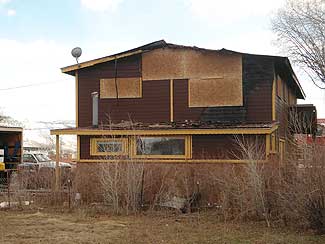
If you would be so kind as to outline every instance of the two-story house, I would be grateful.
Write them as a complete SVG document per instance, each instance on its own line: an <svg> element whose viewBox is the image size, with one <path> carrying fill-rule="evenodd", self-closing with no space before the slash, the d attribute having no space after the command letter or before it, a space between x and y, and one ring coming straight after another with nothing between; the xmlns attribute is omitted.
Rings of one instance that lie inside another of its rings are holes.
<svg viewBox="0 0 325 244"><path fill-rule="evenodd" d="M171 44L161 40L128 51L62 68L62 72L75 77L76 91L76 128L51 130L52 135L56 135L58 141L60 135L77 135L77 163L104 162L117 162L192 163L245 163L248 159L239 157L240 153L235 137L242 138L256 142L263 151L265 161L272 153L282 156L285 150L286 141L291 132L288 128L289 107L300 109L296 99L304 99L305 95L287 57L246 54L223 49L214 50ZM316 116L315 106L302 107L308 110L312 116Z"/></svg>

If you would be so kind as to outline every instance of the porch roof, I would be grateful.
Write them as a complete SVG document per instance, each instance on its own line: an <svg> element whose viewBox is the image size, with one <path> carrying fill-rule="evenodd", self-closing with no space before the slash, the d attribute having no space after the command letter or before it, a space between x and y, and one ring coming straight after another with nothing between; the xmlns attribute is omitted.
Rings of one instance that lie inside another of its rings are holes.
<svg viewBox="0 0 325 244"><path fill-rule="evenodd" d="M161 123L151 124L139 123L123 122L115 124L105 125L101 125L97 127L81 127L58 129L51 130L51 135L173 135L196 134L270 134L278 128L278 123L256 123L252 124L244 123L215 123L197 122L187 121L182 123Z"/></svg>

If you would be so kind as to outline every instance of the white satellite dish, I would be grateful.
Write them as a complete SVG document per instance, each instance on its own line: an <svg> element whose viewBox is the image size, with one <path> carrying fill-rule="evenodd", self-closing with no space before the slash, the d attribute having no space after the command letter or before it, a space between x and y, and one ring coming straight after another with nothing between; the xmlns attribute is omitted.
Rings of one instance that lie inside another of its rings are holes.
<svg viewBox="0 0 325 244"><path fill-rule="evenodd" d="M74 48L73 48L71 52L72 55L76 60L78 64L78 60L82 53L82 49L80 47L76 47Z"/></svg>

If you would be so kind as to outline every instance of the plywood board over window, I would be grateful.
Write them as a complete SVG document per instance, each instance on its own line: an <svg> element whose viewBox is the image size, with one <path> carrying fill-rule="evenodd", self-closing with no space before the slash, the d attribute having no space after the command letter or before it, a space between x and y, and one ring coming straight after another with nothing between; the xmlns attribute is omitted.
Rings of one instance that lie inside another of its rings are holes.
<svg viewBox="0 0 325 244"><path fill-rule="evenodd" d="M189 107L204 107L227 106L240 106L243 104L242 91L242 79L239 77L233 78L223 77L218 78L200 79L189 79Z"/></svg>
<svg viewBox="0 0 325 244"><path fill-rule="evenodd" d="M229 74L234 75L241 74L242 62L242 58L240 54L225 54L215 51L201 51L189 49L185 49L161 48L142 54L142 76L144 80L153 80L176 79L201 78L209 78L221 76L226 76Z"/></svg>
<svg viewBox="0 0 325 244"><path fill-rule="evenodd" d="M115 79L101 79L100 82L100 98L118 98L131 98L138 98L142 97L142 82L140 77L135 77L133 78L117 78L116 81L116 85L115 83ZM117 88L117 93L116 90L116 86Z"/></svg>
<svg viewBox="0 0 325 244"><path fill-rule="evenodd" d="M227 106L243 106L242 83L242 55L233 53L221 53L217 51L206 51L183 48L173 49L175 48L163 48L142 54L142 76L144 80L189 79L189 107L204 107Z"/></svg>

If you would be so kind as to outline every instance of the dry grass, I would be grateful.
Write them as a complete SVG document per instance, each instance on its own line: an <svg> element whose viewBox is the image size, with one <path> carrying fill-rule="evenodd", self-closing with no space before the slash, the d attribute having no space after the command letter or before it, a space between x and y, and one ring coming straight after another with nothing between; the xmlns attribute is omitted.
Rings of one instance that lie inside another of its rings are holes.
<svg viewBox="0 0 325 244"><path fill-rule="evenodd" d="M97 214L79 210L73 213L63 213L45 210L39 211L25 211L21 212L13 211L0 211L0 217L1 221L0 228L0 243L7 244L28 243L48 243L50 244L73 243L172 243L266 243L270 244L277 243L292 243L296 244L301 243L325 243L325 236L316 236L311 233L300 233L292 231L288 229L274 228L266 228L264 222L251 222L242 224L238 223L229 223L225 224L219 221L214 212L193 213L191 214L181 215L170 212L154 212L146 215L116 216L112 216L108 214Z"/></svg>

